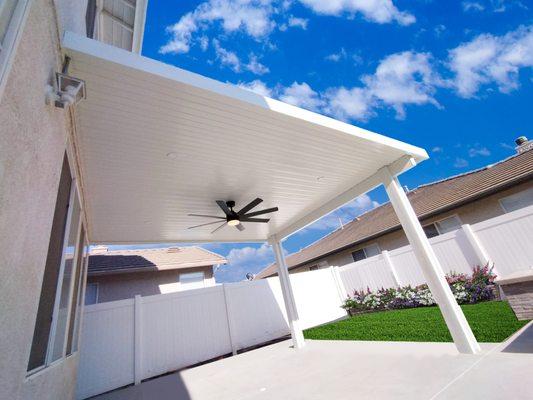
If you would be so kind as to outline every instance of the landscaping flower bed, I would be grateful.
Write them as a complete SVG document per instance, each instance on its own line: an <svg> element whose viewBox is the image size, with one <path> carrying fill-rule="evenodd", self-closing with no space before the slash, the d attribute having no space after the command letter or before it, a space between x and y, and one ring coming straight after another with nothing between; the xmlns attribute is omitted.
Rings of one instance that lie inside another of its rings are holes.
<svg viewBox="0 0 533 400"><path fill-rule="evenodd" d="M436 303L427 285L425 284L416 287L406 286L398 288L380 289L374 292L369 289L361 291L354 291L352 296L348 296L342 306L347 311L350 316L376 311L411 308L429 306L435 305ZM493 272L493 269L487 265L483 267L478 266L473 268L472 274L469 276L465 274L453 273L446 275L446 279L453 293L455 298L459 304L473 304L481 301L492 300L496 297L493 283L496 276Z"/></svg>

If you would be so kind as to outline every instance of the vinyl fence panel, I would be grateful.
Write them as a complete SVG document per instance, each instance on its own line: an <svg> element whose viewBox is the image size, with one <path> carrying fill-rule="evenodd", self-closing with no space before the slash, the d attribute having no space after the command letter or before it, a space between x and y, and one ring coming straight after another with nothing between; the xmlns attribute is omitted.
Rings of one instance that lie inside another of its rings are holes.
<svg viewBox="0 0 533 400"><path fill-rule="evenodd" d="M356 290L365 290L368 288L373 291L383 288L395 287L396 285L393 274L388 265L384 256L381 254L369 258L340 267L339 272L345 287L349 294Z"/></svg>
<svg viewBox="0 0 533 400"><path fill-rule="evenodd" d="M113 302L84 306L84 319L81 340L81 358L78 371L77 390L77 398L86 398L132 383L134 378L134 303L132 299Z"/></svg>
<svg viewBox="0 0 533 400"><path fill-rule="evenodd" d="M279 279L274 277L264 280L220 285L168 294L163 294L94 305L85 308L77 393L77 398L81 399L188 366L288 335L289 329ZM303 326L308 327L332 321L346 315L342 309L338 285L331 269L291 275L297 306Z"/></svg>
<svg viewBox="0 0 533 400"><path fill-rule="evenodd" d="M533 268L533 205L504 215L481 222L472 226L473 231L483 245L488 254L490 259L493 261L498 274L504 276L516 271Z"/></svg>
<svg viewBox="0 0 533 400"><path fill-rule="evenodd" d="M158 375L232 352L225 309L223 289L221 285L207 288L189 290L170 294L142 297L142 363L143 379Z"/></svg>
<svg viewBox="0 0 533 400"><path fill-rule="evenodd" d="M485 254L490 262L494 264L497 275L505 276L513 272L533 267L533 205L513 212L472 225L468 228L464 226L458 230L434 237L429 240L442 267L444 273L456 272L470 274L473 267L486 263L481 255ZM378 255L367 259L340 267L339 271L346 289L349 293L356 290L369 288L375 290L380 288L394 287L394 283L387 276L387 266L382 255ZM419 266L414 253L409 245L388 252L390 261L401 285L408 285L415 286L425 283L425 279ZM467 229L471 229L473 237L469 239Z"/></svg>
<svg viewBox="0 0 533 400"><path fill-rule="evenodd" d="M340 307L343 300L340 295L337 285L333 276L334 271L330 268L303 273L291 274L290 279L293 290L301 326L304 329L326 323L346 316L346 312Z"/></svg>
<svg viewBox="0 0 533 400"><path fill-rule="evenodd" d="M234 344L237 349L247 348L289 334L289 328L278 277L249 282L245 282L225 285L226 287L228 309Z"/></svg>

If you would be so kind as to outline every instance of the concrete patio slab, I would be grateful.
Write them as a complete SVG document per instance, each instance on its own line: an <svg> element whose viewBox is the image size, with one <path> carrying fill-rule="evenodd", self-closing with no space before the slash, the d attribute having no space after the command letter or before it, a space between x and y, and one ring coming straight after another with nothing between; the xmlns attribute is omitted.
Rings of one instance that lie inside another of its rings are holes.
<svg viewBox="0 0 533 400"><path fill-rule="evenodd" d="M229 358L148 381L141 384L99 396L97 400L146 400L150 399L171 400L304 399L471 399L533 399L533 387L528 383L533 375L533 325L530 323L505 343L497 344L482 344L482 353L475 355L459 354L452 343L363 342L351 341L307 341L307 346L296 351L290 347L291 341L285 341Z"/></svg>

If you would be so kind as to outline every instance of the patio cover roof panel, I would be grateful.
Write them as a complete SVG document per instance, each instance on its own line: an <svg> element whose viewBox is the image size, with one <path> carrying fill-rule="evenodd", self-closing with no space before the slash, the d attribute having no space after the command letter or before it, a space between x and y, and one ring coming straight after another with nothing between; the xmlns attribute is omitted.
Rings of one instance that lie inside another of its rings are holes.
<svg viewBox="0 0 533 400"><path fill-rule="evenodd" d="M90 241L108 243L235 241L262 241L271 235L283 232L318 208L328 211L324 204L371 176L380 168L407 156L418 162L428 157L424 150L380 135L225 84L67 32L62 43L65 51L72 59L69 73L86 81L88 98L79 104L76 111L77 129L75 140L80 163ZM190 230L186 227L209 221L201 218L189 217L188 213L222 215L214 200L235 200L238 209L256 197L265 199L258 209L276 206L280 208L268 224L245 224L246 230L242 232L228 226L214 234L210 233L214 226Z"/></svg>

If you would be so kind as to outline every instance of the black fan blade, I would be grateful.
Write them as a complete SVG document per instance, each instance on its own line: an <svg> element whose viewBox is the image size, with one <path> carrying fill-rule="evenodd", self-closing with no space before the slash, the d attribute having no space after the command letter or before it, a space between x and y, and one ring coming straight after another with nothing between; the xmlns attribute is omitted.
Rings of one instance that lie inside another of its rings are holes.
<svg viewBox="0 0 533 400"><path fill-rule="evenodd" d="M204 226L209 225L220 223L220 221L213 221L215 222L211 222L198 225L189 227L186 229L191 229Z"/></svg>
<svg viewBox="0 0 533 400"><path fill-rule="evenodd" d="M240 216L241 216L245 214L252 209L261 203L263 200L259 198L257 198L251 202L240 210L237 214Z"/></svg>
<svg viewBox="0 0 533 400"><path fill-rule="evenodd" d="M219 206L224 212L227 216L228 215L232 212L231 211L226 204L226 202L221 200L217 200L216 202Z"/></svg>
<svg viewBox="0 0 533 400"><path fill-rule="evenodd" d="M212 235L214 233L226 225L226 222L223 223L218 227L211 232Z"/></svg>
<svg viewBox="0 0 533 400"><path fill-rule="evenodd" d="M209 215L197 214L187 214L188 216L203 217L209 218L224 219L224 220L227 218L223 217Z"/></svg>
<svg viewBox="0 0 533 400"><path fill-rule="evenodd" d="M251 217L269 213L275 212L279 210L278 207L272 207L274 208L270 208L254 212L253 212L243 215L243 217Z"/></svg>
<svg viewBox="0 0 533 400"><path fill-rule="evenodd" d="M240 224L239 224L235 226L239 231L241 231L245 230L245 229L244 225Z"/></svg>
<svg viewBox="0 0 533 400"><path fill-rule="evenodd" d="M239 221L244 222L258 222L265 223L269 222L270 219L256 218L251 218L243 217L239 219L241 220Z"/></svg>

